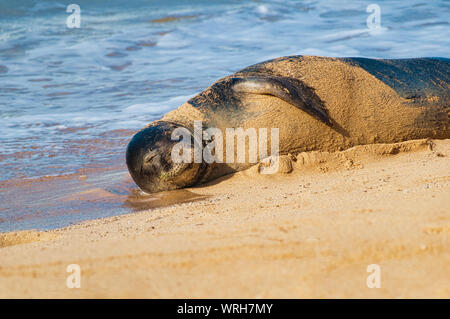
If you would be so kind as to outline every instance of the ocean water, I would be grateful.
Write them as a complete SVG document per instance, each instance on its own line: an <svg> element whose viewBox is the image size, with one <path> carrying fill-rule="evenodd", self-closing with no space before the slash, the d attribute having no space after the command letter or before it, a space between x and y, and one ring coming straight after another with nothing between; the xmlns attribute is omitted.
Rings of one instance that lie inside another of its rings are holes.
<svg viewBox="0 0 450 319"><path fill-rule="evenodd" d="M128 176L124 160L125 147L132 134L144 125L178 106L219 78L252 64L280 56L301 54L331 56L356 56L380 58L439 56L450 57L450 2L418 0L406 1L296 1L174 0L164 1L74 0L68 1L0 0L0 231L35 228L46 229L65 226L82 220L126 213L146 206L136 205L137 191ZM66 7L75 2L81 9L81 28L68 28ZM380 28L369 28L366 21L370 14L366 9L372 2L380 7Z"/></svg>

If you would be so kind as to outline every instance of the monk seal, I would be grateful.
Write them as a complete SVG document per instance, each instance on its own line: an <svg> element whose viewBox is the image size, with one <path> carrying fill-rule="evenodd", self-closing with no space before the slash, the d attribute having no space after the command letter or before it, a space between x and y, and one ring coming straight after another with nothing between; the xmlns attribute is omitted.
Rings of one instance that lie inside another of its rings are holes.
<svg viewBox="0 0 450 319"><path fill-rule="evenodd" d="M253 65L217 81L205 90L159 120L152 122L133 136L126 149L126 162L132 178L141 189L149 193L186 187L209 181L223 175L248 168L251 163L222 163L192 162L174 163L171 158L171 150L179 141L171 136L175 129L182 127L193 133L193 121L201 121L203 128L279 128L279 154L294 154L305 151L333 151L346 149L356 145L375 143L393 143L411 139L430 138L442 139L450 137L449 113L450 103L450 60L445 58L383 59L351 58L336 58L309 56L287 56ZM196 141L193 134L194 146L205 147L204 141Z"/></svg>

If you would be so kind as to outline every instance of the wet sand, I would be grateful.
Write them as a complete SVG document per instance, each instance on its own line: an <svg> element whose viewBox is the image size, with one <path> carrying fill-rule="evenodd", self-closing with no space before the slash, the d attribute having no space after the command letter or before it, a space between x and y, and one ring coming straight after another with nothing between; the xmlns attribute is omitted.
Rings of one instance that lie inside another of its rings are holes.
<svg viewBox="0 0 450 319"><path fill-rule="evenodd" d="M140 211L144 207L137 205L136 213L89 221L65 228L43 232L26 231L0 234L0 297L110 298L114 297L191 298L233 297L238 298L380 297L405 298L450 298L450 175L450 140L419 140L393 144L379 144L360 146L334 153L312 152L298 154L292 174L259 175L255 168L226 177L205 186L159 195L164 207ZM79 264L81 268L81 289L66 288L67 269L68 264ZM367 288L368 264L378 264L381 268L381 288ZM92 200L104 192L100 189L82 196Z"/></svg>

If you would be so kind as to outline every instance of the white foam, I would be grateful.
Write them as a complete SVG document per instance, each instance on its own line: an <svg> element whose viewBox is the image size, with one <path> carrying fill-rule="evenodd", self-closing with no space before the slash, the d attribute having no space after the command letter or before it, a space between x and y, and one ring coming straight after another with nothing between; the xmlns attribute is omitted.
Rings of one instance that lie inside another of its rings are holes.
<svg viewBox="0 0 450 319"><path fill-rule="evenodd" d="M126 113L134 113L132 114L140 113L156 115L165 113L176 108L188 100L193 96L191 95L189 96L177 96L161 102L157 102L141 103L131 105L125 108L124 111Z"/></svg>

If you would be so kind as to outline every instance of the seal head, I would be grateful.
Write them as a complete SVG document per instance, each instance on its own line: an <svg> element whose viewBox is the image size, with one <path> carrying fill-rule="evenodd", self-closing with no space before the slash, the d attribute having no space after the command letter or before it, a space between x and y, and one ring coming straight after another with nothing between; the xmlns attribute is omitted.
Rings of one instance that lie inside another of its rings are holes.
<svg viewBox="0 0 450 319"><path fill-rule="evenodd" d="M126 155L126 161L130 174L137 185L145 192L151 193L181 188L190 186L196 183L202 167L202 163L195 163L192 159L191 161L178 163L174 162L171 155L173 147L180 142L180 138L172 139L172 132L177 128L182 126L178 124L164 121L159 121L153 123L135 134L127 146Z"/></svg>

